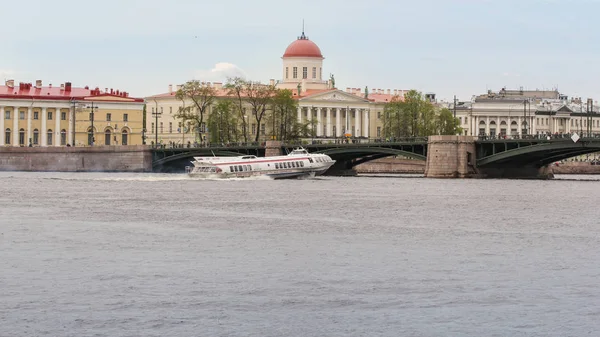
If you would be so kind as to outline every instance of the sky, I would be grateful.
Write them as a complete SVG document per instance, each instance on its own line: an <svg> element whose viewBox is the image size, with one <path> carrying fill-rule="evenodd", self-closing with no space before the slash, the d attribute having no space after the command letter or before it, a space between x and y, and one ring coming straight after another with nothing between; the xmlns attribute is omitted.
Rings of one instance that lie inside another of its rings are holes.
<svg viewBox="0 0 600 337"><path fill-rule="evenodd" d="M198 0L105 0L92 2L77 0L41 0L13 1L3 0L1 6L3 22L0 28L0 77L18 82L33 82L38 79L55 85L69 81L74 85L117 89L142 97L167 92L169 84L180 84L192 79L224 82L228 76L242 76L250 80L265 82L282 77L282 55L287 46L301 34L304 19L306 35L319 46L324 56L323 77L334 74L337 87L343 90L347 87L416 90L436 93L439 99L451 100L455 94L459 100L469 100L473 95L502 89L557 89L566 95L600 100L600 90L596 84L600 77L600 0L510 0L498 1L476 0L329 0L325 1L237 0L218 1Z"/></svg>

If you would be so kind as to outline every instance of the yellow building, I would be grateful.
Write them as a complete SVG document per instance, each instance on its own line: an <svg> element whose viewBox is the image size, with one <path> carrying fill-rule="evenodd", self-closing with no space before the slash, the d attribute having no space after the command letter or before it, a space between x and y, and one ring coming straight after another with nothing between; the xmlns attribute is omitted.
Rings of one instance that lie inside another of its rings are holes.
<svg viewBox="0 0 600 337"><path fill-rule="evenodd" d="M35 85L24 82L15 87L14 80L9 80L0 87L0 146L90 146L94 138L94 145L142 145L143 115L144 99L129 97L129 93L106 89L74 88L69 82L56 86L42 86L42 81L38 80Z"/></svg>

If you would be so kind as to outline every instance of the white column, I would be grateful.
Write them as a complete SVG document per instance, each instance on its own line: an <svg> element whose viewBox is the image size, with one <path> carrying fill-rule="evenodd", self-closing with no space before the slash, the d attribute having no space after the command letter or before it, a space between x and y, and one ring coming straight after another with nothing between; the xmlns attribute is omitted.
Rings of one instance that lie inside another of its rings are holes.
<svg viewBox="0 0 600 337"><path fill-rule="evenodd" d="M335 108L336 110L336 137L340 137L342 135L341 130L341 109L337 108Z"/></svg>
<svg viewBox="0 0 600 337"><path fill-rule="evenodd" d="M61 142L61 132L60 127L61 115L60 108L56 108L55 111L55 117L54 115L55 121L55 129L54 133L55 135L53 141L54 146L60 146Z"/></svg>
<svg viewBox="0 0 600 337"><path fill-rule="evenodd" d="M25 146L27 146L30 144L32 144L32 124L32 107L30 107L28 108L27 119L27 134L26 132L27 137L25 140Z"/></svg>
<svg viewBox="0 0 600 337"><path fill-rule="evenodd" d="M45 147L46 146L47 146L47 108L43 107L41 111L42 116L41 117L41 129L39 135L41 138L41 146Z"/></svg>
<svg viewBox="0 0 600 337"><path fill-rule="evenodd" d="M69 110L69 116L68 135L68 143L72 146L74 145L73 132L73 126L75 123L75 107L74 107L70 109Z"/></svg>
<svg viewBox="0 0 600 337"><path fill-rule="evenodd" d="M19 110L18 106L14 106L13 109L13 146L19 146L19 130L18 126Z"/></svg>
<svg viewBox="0 0 600 337"><path fill-rule="evenodd" d="M362 129L361 116L361 109L355 108L355 126L357 131L356 132L356 136L358 137L362 136L362 132L363 133L361 129Z"/></svg>
<svg viewBox="0 0 600 337"><path fill-rule="evenodd" d="M486 135L489 135L490 133L490 119L488 115L486 118Z"/></svg>
<svg viewBox="0 0 600 337"><path fill-rule="evenodd" d="M332 132L331 117L331 108L326 108L326 120L327 130L326 135L327 137L331 137Z"/></svg>
<svg viewBox="0 0 600 337"><path fill-rule="evenodd" d="M365 137L369 137L369 115L368 109L364 109L363 128L363 134Z"/></svg>
<svg viewBox="0 0 600 337"><path fill-rule="evenodd" d="M4 125L5 117L4 107L2 106L0 106L0 146L6 145L5 144L5 129Z"/></svg>
<svg viewBox="0 0 600 337"><path fill-rule="evenodd" d="M321 119L322 112L320 107L318 107L316 108L317 116L317 131L316 135L318 136L322 136L322 129L323 131L322 124L322 117ZM312 111L311 112L312 114Z"/></svg>
<svg viewBox="0 0 600 337"><path fill-rule="evenodd" d="M302 123L302 107L298 106L297 110L298 120L299 123Z"/></svg>
<svg viewBox="0 0 600 337"><path fill-rule="evenodd" d="M479 134L479 119L476 115L474 118L474 136L478 136Z"/></svg>

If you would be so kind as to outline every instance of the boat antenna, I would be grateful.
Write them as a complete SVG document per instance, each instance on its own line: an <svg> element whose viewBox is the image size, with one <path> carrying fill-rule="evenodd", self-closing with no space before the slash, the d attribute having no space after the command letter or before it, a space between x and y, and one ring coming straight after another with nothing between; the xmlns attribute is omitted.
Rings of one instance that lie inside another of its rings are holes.
<svg viewBox="0 0 600 337"><path fill-rule="evenodd" d="M210 150L213 155L213 157L217 157L216 156L212 149Z"/></svg>

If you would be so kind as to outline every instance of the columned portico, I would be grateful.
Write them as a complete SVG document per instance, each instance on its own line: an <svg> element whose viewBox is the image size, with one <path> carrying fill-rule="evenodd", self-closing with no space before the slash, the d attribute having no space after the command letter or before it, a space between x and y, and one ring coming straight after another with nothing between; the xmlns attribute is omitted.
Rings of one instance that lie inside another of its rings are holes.
<svg viewBox="0 0 600 337"><path fill-rule="evenodd" d="M361 115L362 109L355 109L355 121L356 137L360 137L362 135L361 128L362 128L361 123Z"/></svg>
<svg viewBox="0 0 600 337"><path fill-rule="evenodd" d="M327 137L331 137L332 130L331 119L331 108L326 108L326 120L327 128L326 135Z"/></svg>
<svg viewBox="0 0 600 337"><path fill-rule="evenodd" d="M322 117L321 119L322 112L320 107L318 107L316 108L317 118L317 131L316 133L317 137L323 136L322 135L323 128L322 125Z"/></svg>
<svg viewBox="0 0 600 337"><path fill-rule="evenodd" d="M368 109L366 109L365 108L364 113L363 124L364 122L363 130L363 134L365 137L369 137L370 136L369 121L369 113Z"/></svg>
<svg viewBox="0 0 600 337"><path fill-rule="evenodd" d="M335 137L339 137L342 135L341 130L341 109L337 108L336 109L336 133Z"/></svg>

